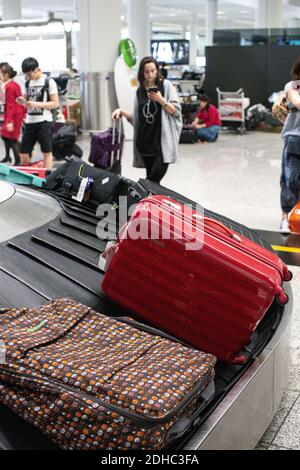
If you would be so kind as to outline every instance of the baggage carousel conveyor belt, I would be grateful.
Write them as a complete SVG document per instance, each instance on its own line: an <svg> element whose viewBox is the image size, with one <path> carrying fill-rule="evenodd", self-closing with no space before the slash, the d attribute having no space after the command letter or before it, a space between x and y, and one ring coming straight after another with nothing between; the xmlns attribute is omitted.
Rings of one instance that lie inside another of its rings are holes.
<svg viewBox="0 0 300 470"><path fill-rule="evenodd" d="M35 188L35 191L40 192L44 194L50 195L50 196L58 201L61 205L64 204L70 207L70 206L84 212L85 214L94 215L96 214L96 209L97 209L96 205L91 205L88 201L87 203L81 202L71 199L69 195L65 195L65 194L54 191L50 191L44 188Z"/></svg>
<svg viewBox="0 0 300 470"><path fill-rule="evenodd" d="M77 212L78 214L82 214L86 216L88 216L92 218L98 218L96 214L97 212L97 208L93 207L90 208L86 206L83 206L82 203L77 203L78 205L75 204L69 200L67 201L63 200L65 201L59 201L61 206L64 208L68 208L70 210Z"/></svg>
<svg viewBox="0 0 300 470"><path fill-rule="evenodd" d="M0 273L10 284L10 290L14 295L15 303L19 300L18 289L21 283L23 289L32 289L32 304L37 302L44 303L49 299L61 297L71 297L109 316L136 316L129 313L107 300L100 289L101 280L103 275L100 271L78 262L70 249L68 254L63 254L57 251L58 247L51 246L53 239L47 239L47 225L34 231L17 237L7 243L0 245ZM211 414L233 386L251 365L255 356L259 353L272 334L279 320L280 312L274 303L272 308L260 326L252 345L250 345L247 364L243 366L229 366L219 363L216 367L216 393L213 401L207 408L196 428ZM94 240L95 244L91 249L96 252L99 248L99 254L107 243L99 240L89 224L79 223L72 217L64 213L63 208L59 218L48 224L49 236L55 235L58 239L73 240L72 250L78 244L87 248L91 247L90 241ZM41 443L34 444L34 448L48 448L47 441L43 435L37 431L41 438ZM30 438L27 443L17 444L6 448L31 448ZM23 424L24 431L20 431L26 441L26 432L31 426L21 420ZM181 440L180 447L190 438L194 429ZM0 420L3 413L3 407L0 405ZM28 305L30 306L29 298L27 293ZM0 440L2 438L0 426ZM76 233L79 238L74 237ZM61 223L62 219L66 224Z"/></svg>
<svg viewBox="0 0 300 470"><path fill-rule="evenodd" d="M49 232L57 235L68 240L74 241L78 242L81 246L84 246L92 248L96 250L104 251L106 246L107 242L99 239L91 235L84 233L80 232L74 228L66 226L61 223L60 217L59 217L49 224Z"/></svg>
<svg viewBox="0 0 300 470"><path fill-rule="evenodd" d="M73 218L73 219L82 223L88 224L96 227L100 220L100 217L92 216L83 213L75 210L71 210L69 207L62 203L62 207L64 211L68 216Z"/></svg>
<svg viewBox="0 0 300 470"><path fill-rule="evenodd" d="M22 299L22 292L17 286L21 284L29 289L32 294L32 299L29 298L29 293L24 297L23 306L38 306L39 304L36 300L36 295L40 296L43 300L39 303L41 304L53 299L70 297L75 299L94 308L98 307L102 300L99 296L92 293L51 269L45 265L34 259L9 247L1 250L0 272L6 274L5 294L1 294L0 302L2 306L5 301L7 307L13 307L20 306L20 299ZM8 299L8 292L10 292L9 300Z"/></svg>
<svg viewBox="0 0 300 470"><path fill-rule="evenodd" d="M40 293L33 291L32 288L16 278L12 278L6 271L2 271L2 269L0 266L0 285L6 288L1 290L1 299L0 308L10 308L12 305L12 301L15 297L13 304L16 307L21 307L25 305L31 307L40 305L48 301L49 299Z"/></svg>
<svg viewBox="0 0 300 470"><path fill-rule="evenodd" d="M13 412L6 410L5 407L0 405L0 420L3 424L0 428L0 447L11 449L49 449L53 448L53 444L49 441L40 433L40 441L38 432L29 424L15 416ZM43 283L39 287L44 289L44 300L40 303L45 303L46 298L68 297L69 293L66 287L66 279L44 266L41 272L39 263L35 262L36 265L34 271L36 275L34 280L31 280L32 272L27 270L27 266L33 267L32 260L24 254L21 260L19 254L15 252L16 258L12 260L12 253L8 253L14 272L15 279L11 278L11 289L16 292L16 288L22 281L16 279L17 275L21 278L25 278L28 285L31 282L38 288L36 284L37 280L43 278ZM229 366L218 363L216 367L216 379L215 377L216 391L215 396L213 401L204 412L201 419L197 424L196 430L205 421L221 402L228 392L251 365L253 361L249 358L247 365L243 366ZM71 289L71 297L88 305L100 312L112 316L112 311L115 306L109 302L105 303L102 299L96 299L93 306L92 298L83 288L77 295L78 287L69 281L69 286ZM176 444L178 448L182 448L191 437L195 429L193 429ZM114 312L115 316L128 315L128 313L118 307ZM18 429L18 433L11 434L11 429ZM16 259L22 266L16 269ZM88 296L85 300L82 295L83 290ZM4 424L8 420L9 424L8 431ZM24 267L25 257L29 265ZM14 251L13 249L8 247L8 251ZM52 285L48 282L52 277ZM41 300L35 297L35 302ZM2 443L9 441L6 445ZM268 320L271 321L271 315Z"/></svg>
<svg viewBox="0 0 300 470"><path fill-rule="evenodd" d="M49 233L48 226L44 226L33 233L32 237L32 241L36 243L40 244L49 248L56 252L64 254L73 259L85 264L91 268L95 269L99 272L98 264L101 251L100 249L96 250L83 245L75 241L70 240L66 240L58 235L50 232Z"/></svg>
<svg viewBox="0 0 300 470"><path fill-rule="evenodd" d="M19 416L3 405L0 405L0 450L54 450L59 450L59 448L38 429L26 422Z"/></svg>
<svg viewBox="0 0 300 470"><path fill-rule="evenodd" d="M47 298L62 297L72 297L79 301L88 305L103 313L112 315L111 305L108 305L106 309L100 298L93 302L97 305L92 305L92 298L89 298L89 293L87 299L82 299L82 291L87 294L85 289L81 289L79 294L77 294L78 288L71 280L69 283L69 289L66 289L66 279L44 265L42 274L39 261L34 262L35 266L33 269L32 261L29 256L21 255L8 245L7 249L15 254L15 260L9 252L9 260L11 263L11 270L14 270L14 275L24 279L28 282L32 271L36 274L35 279L32 283L37 290L36 281L40 279L40 289L44 289L43 295ZM210 415L226 395L227 391L230 390L252 363L252 358L249 356L248 364L244 366L227 366L219 363L216 368L216 392L214 400L210 406L205 411L202 422ZM128 313L119 308L119 311L115 311L115 316L127 315ZM273 317L275 312L263 321L275 324ZM270 326L268 326L268 334L263 336L262 340L266 341L270 333ZM189 438L191 434L187 434L186 439L182 439L182 446ZM16 272L17 259L22 268L18 267L19 273ZM52 273L52 286L49 283L49 274ZM28 265L24 267L24 261L26 257ZM41 282L41 274L43 275L43 282ZM22 274L19 271L23 268ZM26 268L30 267L29 272ZM52 287L52 292L49 292Z"/></svg>
<svg viewBox="0 0 300 470"><path fill-rule="evenodd" d="M103 296L100 292L96 295L52 269L37 260L33 259L25 253L22 253L9 246L3 246L3 243L0 247L1 256L0 259L0 274L5 280L5 294L1 290L0 299L0 307L19 307L21 295L24 289L26 296L22 302L22 306L37 306L58 298L72 298L81 303L109 316L119 317L124 316L124 310ZM31 291L31 297L29 297Z"/></svg>
<svg viewBox="0 0 300 470"><path fill-rule="evenodd" d="M100 283L102 276L100 270L97 271L79 262L49 248L33 242L31 239L31 234L25 234L17 237L12 241L8 243L8 246L24 254L62 275L71 281L84 288L96 295L100 295Z"/></svg>
<svg viewBox="0 0 300 470"><path fill-rule="evenodd" d="M61 224L87 234L94 237L95 238L97 238L97 234L96 231L97 227L89 224L85 222L77 220L72 217L68 215L62 210L61 214L59 215ZM114 239L116 238L116 234L112 232L107 232L108 239Z"/></svg>

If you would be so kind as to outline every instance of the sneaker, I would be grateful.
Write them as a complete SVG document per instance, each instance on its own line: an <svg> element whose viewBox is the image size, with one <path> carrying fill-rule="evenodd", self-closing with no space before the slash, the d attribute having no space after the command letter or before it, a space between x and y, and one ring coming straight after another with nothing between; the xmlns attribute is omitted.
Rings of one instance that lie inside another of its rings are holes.
<svg viewBox="0 0 300 470"><path fill-rule="evenodd" d="M12 161L10 157L5 157L4 159L0 161L1 164L5 164L9 165L13 162Z"/></svg>
<svg viewBox="0 0 300 470"><path fill-rule="evenodd" d="M283 219L281 223L280 228L279 230L281 234L289 235L291 232L288 220L287 219Z"/></svg>

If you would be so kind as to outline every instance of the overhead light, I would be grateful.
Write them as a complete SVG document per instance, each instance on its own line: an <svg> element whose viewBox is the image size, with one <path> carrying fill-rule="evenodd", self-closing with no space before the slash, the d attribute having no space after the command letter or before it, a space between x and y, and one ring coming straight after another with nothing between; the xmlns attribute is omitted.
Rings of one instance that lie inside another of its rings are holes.
<svg viewBox="0 0 300 470"><path fill-rule="evenodd" d="M38 26L23 26L21 27L17 27L17 33L22 35L25 34L36 34L40 32L40 27ZM5 28L5 30L6 32L8 28Z"/></svg>
<svg viewBox="0 0 300 470"><path fill-rule="evenodd" d="M73 23L73 26L72 31L75 32L80 32L80 23L76 21L76 22Z"/></svg>
<svg viewBox="0 0 300 470"><path fill-rule="evenodd" d="M65 31L68 33L73 32L79 32L80 30L80 25L78 21L66 21L62 24L64 24Z"/></svg>
<svg viewBox="0 0 300 470"><path fill-rule="evenodd" d="M72 31L73 26L73 22L71 21L64 21L64 27L66 32L68 33Z"/></svg>
<svg viewBox="0 0 300 470"><path fill-rule="evenodd" d="M41 34L46 33L60 33L64 32L64 26L62 22L52 22L52 21L48 23L49 24L43 27L40 27L40 32Z"/></svg>
<svg viewBox="0 0 300 470"><path fill-rule="evenodd" d="M17 34L17 29L14 27L4 27L6 28L1 28L1 33L7 35L11 35L13 36Z"/></svg>

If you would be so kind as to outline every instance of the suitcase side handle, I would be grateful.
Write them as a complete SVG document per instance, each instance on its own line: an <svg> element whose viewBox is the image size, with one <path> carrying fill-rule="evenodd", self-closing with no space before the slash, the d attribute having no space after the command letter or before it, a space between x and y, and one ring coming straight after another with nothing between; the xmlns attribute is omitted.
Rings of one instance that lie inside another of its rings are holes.
<svg viewBox="0 0 300 470"><path fill-rule="evenodd" d="M227 235L231 238L241 243L243 241L242 240L236 233L232 231L227 227L221 223L213 219L211 219L207 217L203 217L197 214L193 214L193 218L200 218L204 221L203 222L209 225L214 225L216 226L223 231Z"/></svg>

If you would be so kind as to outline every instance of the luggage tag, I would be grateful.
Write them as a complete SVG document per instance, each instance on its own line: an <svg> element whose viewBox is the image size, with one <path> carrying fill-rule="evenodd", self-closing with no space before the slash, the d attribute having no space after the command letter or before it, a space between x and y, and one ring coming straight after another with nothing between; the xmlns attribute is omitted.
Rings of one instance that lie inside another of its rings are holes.
<svg viewBox="0 0 300 470"><path fill-rule="evenodd" d="M93 183L93 178L87 177L86 178L82 178L77 195L76 196L72 196L72 199L77 201L79 202L83 202L84 199L87 192L90 190Z"/></svg>
<svg viewBox="0 0 300 470"><path fill-rule="evenodd" d="M117 243L116 241L112 241L108 242L104 251L100 256L98 266L101 271L106 272L109 266L112 256L109 256L109 252L113 252L115 247L116 247Z"/></svg>

